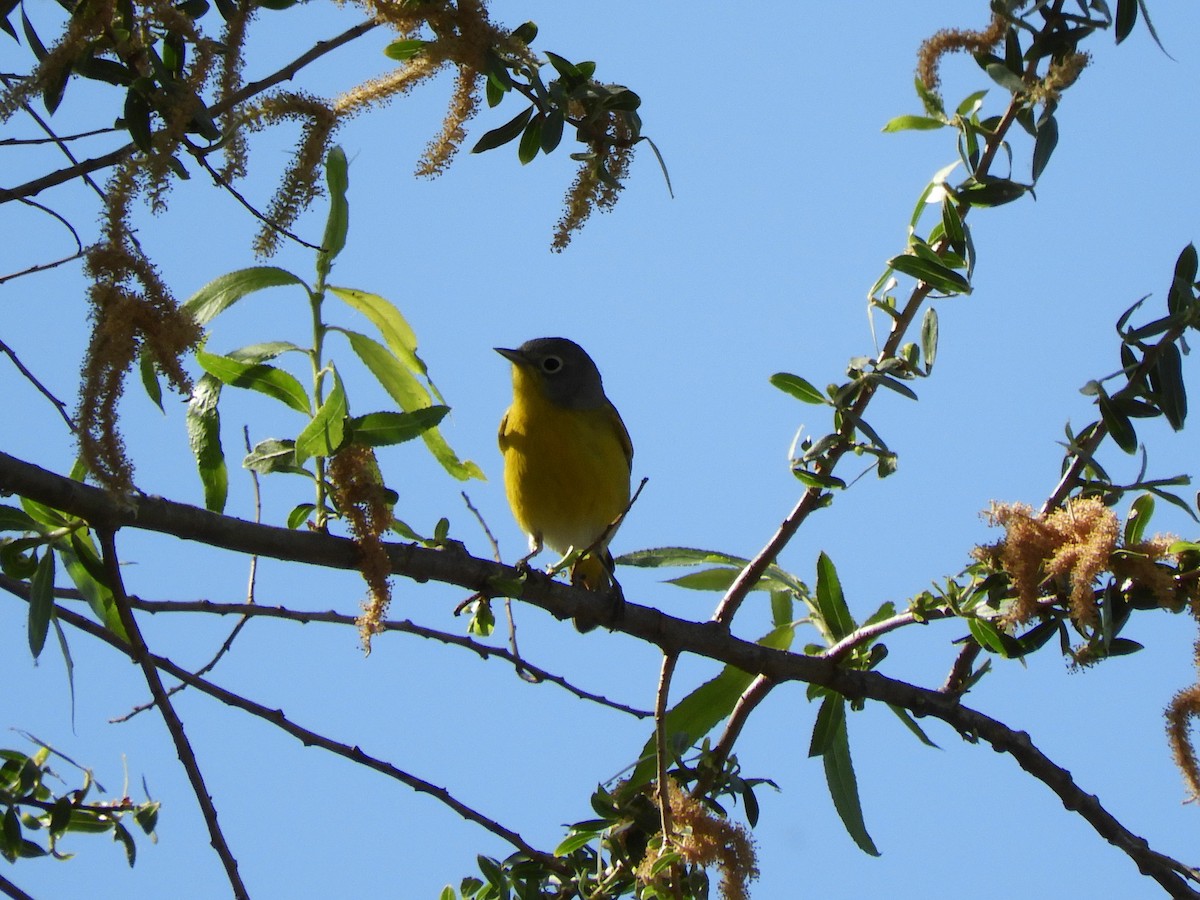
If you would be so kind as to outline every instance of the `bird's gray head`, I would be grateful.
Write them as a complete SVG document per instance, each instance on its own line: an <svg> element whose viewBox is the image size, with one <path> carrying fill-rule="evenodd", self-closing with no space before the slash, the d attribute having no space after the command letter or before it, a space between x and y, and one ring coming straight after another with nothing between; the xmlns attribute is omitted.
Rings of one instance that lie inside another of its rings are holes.
<svg viewBox="0 0 1200 900"><path fill-rule="evenodd" d="M603 406L606 402L601 376L594 362L580 346L569 339L558 337L548 337L529 340L516 349L495 348L497 352L531 374L542 385L548 399L555 405L571 409L593 409Z"/></svg>

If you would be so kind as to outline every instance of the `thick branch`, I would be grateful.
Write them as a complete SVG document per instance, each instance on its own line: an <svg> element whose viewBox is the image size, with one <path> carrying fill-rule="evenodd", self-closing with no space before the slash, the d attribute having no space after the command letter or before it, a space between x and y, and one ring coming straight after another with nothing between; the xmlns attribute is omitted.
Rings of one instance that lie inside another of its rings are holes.
<svg viewBox="0 0 1200 900"><path fill-rule="evenodd" d="M1175 897L1200 898L1179 873L1179 864L1149 849L1145 840L1131 833L1100 805L1098 799L1078 788L1067 771L1053 763L1033 745L1028 736L958 702L956 698L869 672L843 669L830 660L775 650L735 637L719 623L682 620L628 601L622 617L612 628L658 646L665 652L692 653L725 663L776 682L797 681L825 686L850 699L870 699L903 707L919 717L932 716L945 722L970 739L981 738L999 751L1011 754L1022 768L1049 787L1072 810ZM355 544L344 538L259 525L154 497L132 497L118 501L104 491L63 478L0 452L0 491L14 492L97 523L146 529L241 552L342 569L355 568ZM542 608L561 620L600 614L607 608L607 597L552 580L537 572L518 573L516 569L476 558L452 546L438 551L412 545L387 545L394 572L421 581L433 580L489 594L493 584L524 580L519 599ZM184 680L194 677L165 660L163 669Z"/></svg>

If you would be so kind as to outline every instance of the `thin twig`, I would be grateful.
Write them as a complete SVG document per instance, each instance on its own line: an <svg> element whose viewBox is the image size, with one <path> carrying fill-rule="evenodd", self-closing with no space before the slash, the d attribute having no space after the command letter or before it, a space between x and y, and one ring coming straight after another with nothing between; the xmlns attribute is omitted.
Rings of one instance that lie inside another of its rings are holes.
<svg viewBox="0 0 1200 900"><path fill-rule="evenodd" d="M763 675L757 675L742 693L731 712L721 736L713 747L712 754L715 762L714 771L719 771L732 752L733 747L740 735L749 715L766 697L775 686L775 682ZM694 793L701 790L699 783ZM709 785L704 785L705 791Z"/></svg>
<svg viewBox="0 0 1200 900"><path fill-rule="evenodd" d="M673 841L673 828L668 780L668 736L666 732L666 720L670 686L678 658L678 653L668 652L664 654L656 693L655 710L655 736L657 775L657 793L662 833L659 854L667 852Z"/></svg>
<svg viewBox="0 0 1200 900"><path fill-rule="evenodd" d="M517 639L517 630L510 597L503 597L508 630L509 646L514 658L520 661L515 668L517 676L530 683L538 683L541 679L537 674L525 666L519 650ZM498 542L480 512L474 505L466 492L462 490L461 496L468 509L474 516L488 540L493 550L493 559L500 563L502 558ZM482 594L474 594L456 608L453 614L458 615L465 606L472 601L487 602Z"/></svg>
<svg viewBox="0 0 1200 900"><path fill-rule="evenodd" d="M47 139L55 144L72 165L78 165L78 161L65 140L59 137L49 125L29 103L22 103L21 107L24 112L31 117L47 136ZM98 196L102 202L106 202L107 198L103 191L87 173L81 176L84 181ZM3 81L6 86L10 86L11 82L10 78L4 76Z"/></svg>
<svg viewBox="0 0 1200 900"><path fill-rule="evenodd" d="M75 227L62 215L48 206L37 201L27 198L22 198L20 202L38 210L54 218L67 229L76 245L75 252L47 263L37 263L15 272L0 276L0 285L12 280L41 272L50 270L80 258L84 255L85 251L82 241Z"/></svg>
<svg viewBox="0 0 1200 900"><path fill-rule="evenodd" d="M824 505L825 488L810 486L759 553L746 565L728 589L715 610L712 620L728 628L741 604L810 514ZM852 405L842 416L842 423L836 434L840 438L816 464L816 475L829 477L840 460L853 447L850 438L868 405L878 390L877 382L866 382ZM896 356L905 335L921 306L933 289L926 282L918 282L902 309L894 317L889 335L878 359L888 359ZM987 172L1007 132L1015 121L1022 102L1014 95L1004 115L993 132L974 173L977 178ZM949 244L944 238L935 248L935 253ZM964 209L959 212L964 218L969 210Z"/></svg>
<svg viewBox="0 0 1200 900"><path fill-rule="evenodd" d="M2 875L0 873L0 892L12 900L36 900L32 896L25 892Z"/></svg>
<svg viewBox="0 0 1200 900"><path fill-rule="evenodd" d="M0 353L7 355L24 378L28 381L56 408L70 430L75 433L76 428L66 408L65 404L52 394L21 361L13 350L0 339Z"/></svg>
<svg viewBox="0 0 1200 900"><path fill-rule="evenodd" d="M223 100L209 107L210 114L215 117L229 111L246 100L294 76L303 68L322 56L367 33L380 24L374 20L367 20L326 41L319 41L308 51L267 77L249 84ZM108 153L47 174L13 188L0 188L0 203L36 195L44 190L116 164L136 149L132 142Z"/></svg>
<svg viewBox="0 0 1200 900"><path fill-rule="evenodd" d="M321 246L307 241L288 229L282 227L265 214L260 211L252 204L209 163L206 156L199 152L199 148L188 142L189 148L193 151L191 155L209 174L216 185L222 188L228 193L245 209L255 218L262 222L266 226L307 249L315 251L321 250Z"/></svg>
<svg viewBox="0 0 1200 900"><path fill-rule="evenodd" d="M178 756L190 782L208 828L211 844L221 860L236 900L248 900L249 896L240 876L237 863L219 826L216 809L181 721L171 703L158 672L157 657L152 657L138 626L124 588L115 542L115 531L110 527L97 526L95 530L102 550L102 559L108 584L122 624L130 640L125 651L140 667L175 745Z"/></svg>
<svg viewBox="0 0 1200 900"><path fill-rule="evenodd" d="M369 755L356 746L337 741L298 725L287 717L282 710L269 708L190 673L170 660L148 652L143 655L146 662L225 704L264 720L296 738L305 746L316 746L394 779L417 791L434 797L466 820L475 823L509 843L521 852L557 872L566 873L565 864L554 855L535 849L517 833L503 826L456 799L445 789L410 774L385 761ZM55 616L101 640L136 660L139 652L88 619L68 609L55 606Z"/></svg>
<svg viewBox="0 0 1200 900"><path fill-rule="evenodd" d="M652 717L652 711L634 707L579 688L562 676L531 664L504 648L478 642L470 638L420 626L410 621L386 620L380 623L381 630L409 634L467 650L484 660L494 657L530 672L538 681L553 684L582 699L640 719ZM260 617L281 619L301 624L318 623L357 627L357 617L331 611L303 611L280 606L266 606L259 604L219 603L211 601L149 601L130 595L129 602L134 609L154 614L165 613L196 613L220 615L239 615L247 618ZM0 588L28 602L29 584L0 573ZM78 590L58 588L54 593L57 598L75 601L86 600Z"/></svg>

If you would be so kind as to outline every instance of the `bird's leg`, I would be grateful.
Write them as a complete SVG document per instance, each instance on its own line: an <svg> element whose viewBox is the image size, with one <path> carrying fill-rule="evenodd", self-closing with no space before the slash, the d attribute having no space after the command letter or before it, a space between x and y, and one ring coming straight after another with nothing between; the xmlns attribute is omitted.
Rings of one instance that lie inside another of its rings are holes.
<svg viewBox="0 0 1200 900"><path fill-rule="evenodd" d="M530 534L530 552L515 562L513 567L517 570L520 575L524 576L530 569L529 562L543 550L543 539L541 533Z"/></svg>

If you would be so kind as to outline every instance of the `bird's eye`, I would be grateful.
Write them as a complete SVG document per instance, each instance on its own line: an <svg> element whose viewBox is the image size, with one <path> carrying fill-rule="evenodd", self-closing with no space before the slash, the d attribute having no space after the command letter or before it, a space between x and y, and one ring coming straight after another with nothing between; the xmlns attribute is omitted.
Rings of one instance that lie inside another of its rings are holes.
<svg viewBox="0 0 1200 900"><path fill-rule="evenodd" d="M556 356L548 356L542 360L542 368L546 373L551 374L558 372L562 367L562 360Z"/></svg>

